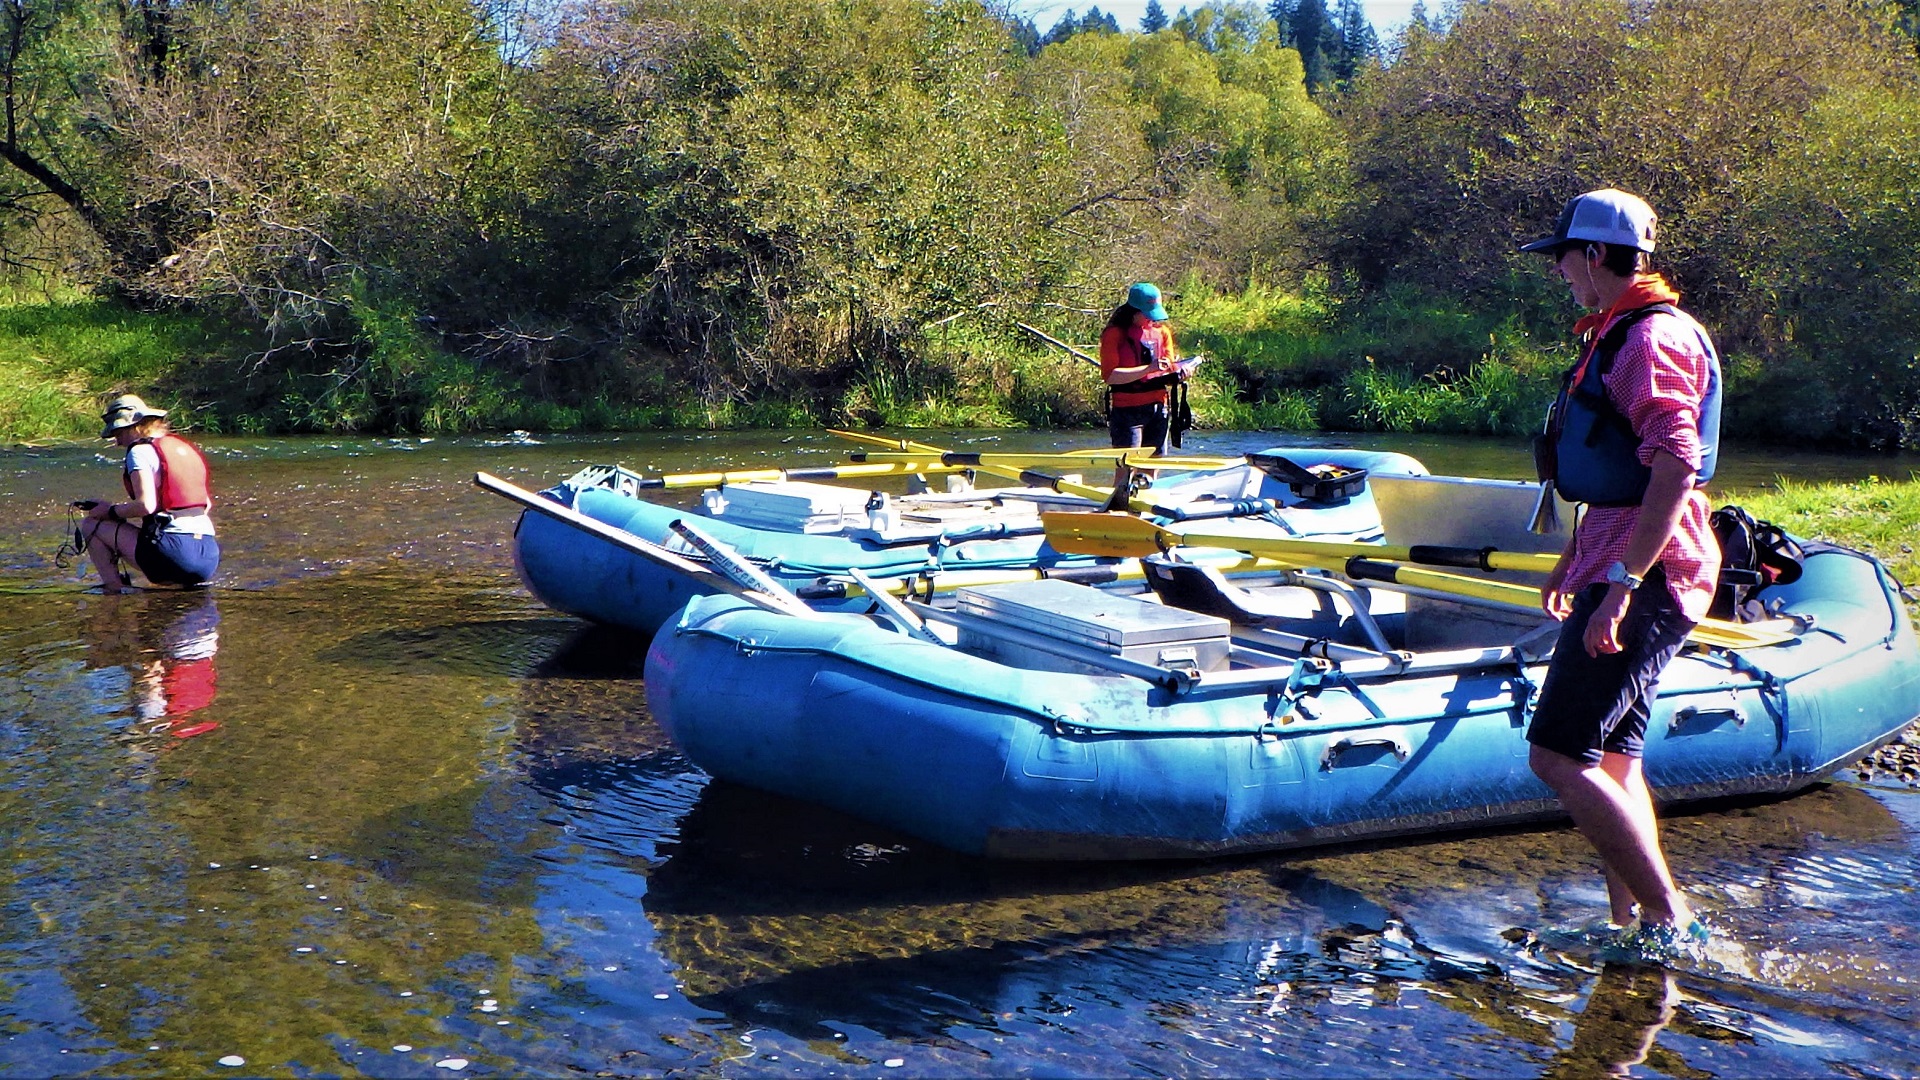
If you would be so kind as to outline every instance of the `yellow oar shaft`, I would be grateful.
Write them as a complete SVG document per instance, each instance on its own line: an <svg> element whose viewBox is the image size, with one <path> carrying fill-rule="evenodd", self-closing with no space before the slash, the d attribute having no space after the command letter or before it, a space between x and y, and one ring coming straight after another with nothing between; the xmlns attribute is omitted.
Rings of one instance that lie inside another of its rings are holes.
<svg viewBox="0 0 1920 1080"><path fill-rule="evenodd" d="M1540 589L1531 586L1473 578L1393 564L1373 564L1385 570L1377 576L1370 572L1369 560L1347 560L1339 565L1323 567L1362 580L1383 580L1406 586L1491 601L1533 611L1542 610ZM1798 632L1791 620L1778 620L1765 624L1744 624L1709 618L1701 621L1689 635L1690 640L1703 644L1728 648L1757 647L1786 641Z"/></svg>
<svg viewBox="0 0 1920 1080"><path fill-rule="evenodd" d="M1104 502L1112 496L1112 489L1068 481L1064 478L1011 466L984 465L974 466L979 471L993 475L1050 488L1065 494L1072 494L1098 502ZM944 448L902 439L898 440L840 429L827 429L830 434L871 445L891 447L897 452L942 455L948 453ZM1128 498L1128 508L1136 512L1150 512L1152 504L1144 499Z"/></svg>
<svg viewBox="0 0 1920 1080"><path fill-rule="evenodd" d="M1113 495L1113 488L1072 481L1066 477L1031 469L994 465L984 465L976 467L980 471L1037 486L1044 486L1064 494L1074 495L1099 503L1106 503ZM1145 514L1153 512L1155 505L1151 500L1129 496L1126 501L1127 509L1136 514Z"/></svg>
<svg viewBox="0 0 1920 1080"><path fill-rule="evenodd" d="M1063 477L1010 465L981 464L973 467L981 472L1038 486L1104 503L1112 497L1112 488L1069 481ZM950 452L938 447L903 439L893 439L840 429L827 429L830 434L871 445L890 447L897 453L912 454L946 455ZM1128 497L1127 508L1136 513L1151 513L1154 505L1150 500Z"/></svg>
<svg viewBox="0 0 1920 1080"><path fill-rule="evenodd" d="M1063 552L1121 557L1145 555L1172 546L1216 547L1285 559L1312 557L1346 558L1357 557L1469 568L1550 572L1559 557L1555 554L1499 551L1490 547L1478 549L1429 545L1394 546L1364 543L1308 540L1208 531L1206 527L1162 526L1130 515L1056 511L1043 514L1043 523L1052 546Z"/></svg>
<svg viewBox="0 0 1920 1080"><path fill-rule="evenodd" d="M1551 571L1559 558L1558 554L1515 552L1503 552L1491 549L1448 548L1422 545L1399 546L1325 541L1255 538L1226 533L1212 533L1182 529L1176 530L1186 546L1222 547L1259 554L1290 555L1323 555L1345 557L1357 556L1406 562L1496 570Z"/></svg>
<svg viewBox="0 0 1920 1080"><path fill-rule="evenodd" d="M942 448L905 439L893 439L849 430L828 428L828 433L843 438L872 445L891 448L899 452L913 452L939 454L947 452Z"/></svg>
<svg viewBox="0 0 1920 1080"><path fill-rule="evenodd" d="M1541 592L1537 587L1488 579L1475 578L1374 560L1332 557L1326 559L1324 568L1345 574L1358 580L1381 580L1412 587L1425 588L1457 595L1539 609L1541 605Z"/></svg>
<svg viewBox="0 0 1920 1080"><path fill-rule="evenodd" d="M1183 542L1255 553L1282 564L1331 572L1363 581L1379 581L1529 610L1541 610L1541 591L1531 586L1405 566L1391 560L1423 550L1418 546L1405 547L1257 538L1164 529L1129 515L1056 512L1042 515L1050 544L1061 552L1125 557L1151 554L1164 543L1171 548ZM1764 624L1743 624L1711 619L1701 621L1689 638L1697 643L1728 648L1756 647L1787 641L1796 631L1788 620ZM1536 570L1550 568L1555 557L1531 553L1505 553L1519 558L1511 568ZM1469 552L1485 557L1497 567L1496 552Z"/></svg>
<svg viewBox="0 0 1920 1080"><path fill-rule="evenodd" d="M641 480L641 486L648 488L681 488L757 482L804 480L832 480L895 476L919 473L946 473L960 471L960 466L944 466L937 464L916 464L904 462L867 463L805 468L735 470L665 475Z"/></svg>
<svg viewBox="0 0 1920 1080"><path fill-rule="evenodd" d="M853 460L864 462L936 463L956 467L976 467L991 465L1024 468L1055 466L1113 466L1121 464L1141 470L1214 470L1244 464L1244 458L1206 457L1158 457L1146 452L1122 450L1057 454L980 453L951 451L938 454L925 453L863 450L853 452Z"/></svg>

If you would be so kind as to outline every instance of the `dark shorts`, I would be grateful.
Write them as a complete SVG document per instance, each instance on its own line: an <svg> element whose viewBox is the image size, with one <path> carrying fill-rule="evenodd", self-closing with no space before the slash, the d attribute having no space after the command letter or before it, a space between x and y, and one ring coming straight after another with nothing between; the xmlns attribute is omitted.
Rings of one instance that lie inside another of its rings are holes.
<svg viewBox="0 0 1920 1080"><path fill-rule="evenodd" d="M1162 454L1168 453L1168 407L1164 401L1138 405L1111 408L1109 416L1110 444L1116 448L1139 447L1153 449Z"/></svg>
<svg viewBox="0 0 1920 1080"><path fill-rule="evenodd" d="M1696 623L1686 618L1667 589L1664 575L1657 567L1632 597L1618 633L1624 651L1590 657L1581 643L1585 628L1608 586L1596 583L1576 595L1571 612L1564 623L1526 736L1530 743L1591 765L1599 764L1605 752L1640 758L1659 676L1677 652Z"/></svg>
<svg viewBox="0 0 1920 1080"><path fill-rule="evenodd" d="M220 560L220 550L216 537L179 532L150 532L143 530L135 548L135 564L152 583L188 586L201 585L210 580L216 571Z"/></svg>

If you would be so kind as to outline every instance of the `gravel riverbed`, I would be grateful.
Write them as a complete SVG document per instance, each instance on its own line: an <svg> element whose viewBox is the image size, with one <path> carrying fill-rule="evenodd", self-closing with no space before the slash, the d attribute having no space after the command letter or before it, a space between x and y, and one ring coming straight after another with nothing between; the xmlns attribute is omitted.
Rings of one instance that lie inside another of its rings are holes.
<svg viewBox="0 0 1920 1080"><path fill-rule="evenodd" d="M1920 787L1920 720L1906 729L1898 739L1882 747L1856 766L1860 780L1898 780L1914 787Z"/></svg>

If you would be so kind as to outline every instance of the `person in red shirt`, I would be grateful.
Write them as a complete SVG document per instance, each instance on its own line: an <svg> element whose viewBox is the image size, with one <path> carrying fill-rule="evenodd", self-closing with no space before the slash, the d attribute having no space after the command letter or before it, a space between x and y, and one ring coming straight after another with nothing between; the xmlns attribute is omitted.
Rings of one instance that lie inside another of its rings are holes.
<svg viewBox="0 0 1920 1080"><path fill-rule="evenodd" d="M1702 486L1717 458L1720 372L1712 341L1700 325L1674 307L1679 295L1646 262L1655 245L1655 211L1637 196L1605 188L1568 201L1553 234L1521 249L1546 253L1577 302L1592 313L1575 324L1588 338L1568 385L1603 387L1604 399L1589 395L1587 424L1574 438L1560 440L1554 480L1564 496L1591 501L1542 590L1544 611L1564 623L1528 732L1531 770L1548 785L1602 859L1613 921L1672 937L1705 935L1675 881L1660 844L1654 805L1641 769L1644 740L1658 679L1711 602L1721 560ZM1610 454L1592 454L1586 432L1623 421L1631 430ZM1554 412L1569 416L1571 392L1563 392ZM1579 490L1612 490L1606 497L1578 495Z"/></svg>
<svg viewBox="0 0 1920 1080"><path fill-rule="evenodd" d="M1100 337L1100 360L1103 381L1108 385L1110 442L1114 448L1147 447L1162 455L1170 453L1169 389L1180 381L1179 355L1167 324L1169 317L1158 288L1148 282L1131 285L1125 302L1113 311Z"/></svg>

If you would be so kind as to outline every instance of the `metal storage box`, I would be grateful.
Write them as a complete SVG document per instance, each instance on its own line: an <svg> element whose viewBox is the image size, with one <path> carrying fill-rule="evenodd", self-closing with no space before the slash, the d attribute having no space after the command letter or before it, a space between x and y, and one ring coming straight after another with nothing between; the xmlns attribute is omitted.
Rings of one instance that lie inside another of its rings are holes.
<svg viewBox="0 0 1920 1080"><path fill-rule="evenodd" d="M1228 666L1230 626L1227 620L1065 581L1045 580L959 589L955 600L960 646L1013 664L1055 670L1098 670L1100 656L1115 656L1158 667L1221 670Z"/></svg>
<svg viewBox="0 0 1920 1080"><path fill-rule="evenodd" d="M776 481L733 484L707 492L704 500L709 514L734 524L756 528L813 534L830 533L868 526L872 509L883 509L889 501L885 494L799 481Z"/></svg>

